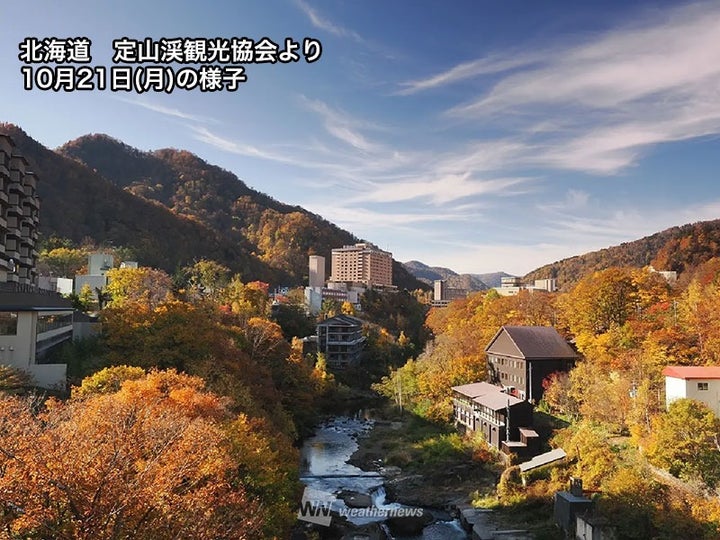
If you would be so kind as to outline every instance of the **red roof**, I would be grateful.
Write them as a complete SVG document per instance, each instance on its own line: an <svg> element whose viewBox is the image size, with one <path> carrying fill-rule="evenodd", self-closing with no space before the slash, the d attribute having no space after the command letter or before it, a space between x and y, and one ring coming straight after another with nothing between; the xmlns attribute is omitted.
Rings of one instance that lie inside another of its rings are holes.
<svg viewBox="0 0 720 540"><path fill-rule="evenodd" d="M720 366L667 366L663 371L663 375L674 378L685 379L720 379Z"/></svg>

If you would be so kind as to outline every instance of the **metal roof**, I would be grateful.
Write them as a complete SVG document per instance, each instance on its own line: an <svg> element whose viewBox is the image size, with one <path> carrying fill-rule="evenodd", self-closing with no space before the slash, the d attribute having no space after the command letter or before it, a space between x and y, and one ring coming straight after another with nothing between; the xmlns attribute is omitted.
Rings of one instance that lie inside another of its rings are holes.
<svg viewBox="0 0 720 540"><path fill-rule="evenodd" d="M358 318L348 315L342 314L327 319L317 324L317 326L362 326L364 323L364 321Z"/></svg>
<svg viewBox="0 0 720 540"><path fill-rule="evenodd" d="M499 387L489 383L483 382L474 383L452 387L453 390L470 398L475 402L496 411L505 409L508 405L513 406L524 401L506 393Z"/></svg>
<svg viewBox="0 0 720 540"><path fill-rule="evenodd" d="M530 460L519 465L520 471L524 472L546 465L564 458L568 455L566 453L562 448L558 448L534 457Z"/></svg>
<svg viewBox="0 0 720 540"><path fill-rule="evenodd" d="M485 349L486 352L500 355L526 359L573 359L578 356L575 352L555 328L548 326L502 326Z"/></svg>
<svg viewBox="0 0 720 540"><path fill-rule="evenodd" d="M662 373L667 377L682 379L720 379L720 366L666 366Z"/></svg>

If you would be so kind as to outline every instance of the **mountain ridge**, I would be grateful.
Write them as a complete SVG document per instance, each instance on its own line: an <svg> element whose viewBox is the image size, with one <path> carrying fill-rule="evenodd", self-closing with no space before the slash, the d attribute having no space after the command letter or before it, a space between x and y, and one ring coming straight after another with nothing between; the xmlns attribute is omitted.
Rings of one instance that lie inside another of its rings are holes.
<svg viewBox="0 0 720 540"><path fill-rule="evenodd" d="M666 270L675 271L679 274L692 269L712 258L720 256L720 218L674 226L636 240L560 260L540 267L526 274L523 278L529 282L535 279L557 278L560 290L568 290L585 275L614 266L643 267L651 265L657 270Z"/></svg>
<svg viewBox="0 0 720 540"><path fill-rule="evenodd" d="M446 280L451 288L464 289L470 291L476 291L485 290L493 286L489 286L482 278L480 274L460 274L448 268L442 267L432 267L420 261L412 260L402 263L404 267L418 279L432 285L433 281L438 280ZM494 274L485 274L491 276Z"/></svg>
<svg viewBox="0 0 720 540"><path fill-rule="evenodd" d="M307 255L324 254L329 263L332 248L359 241L353 234L298 206L288 205L249 187L231 172L211 164L187 150L167 149L144 152L106 134L86 135L63 144L54 151L40 144L19 127L12 124L0 124L0 130L8 134L39 177L38 189L42 204L39 230L46 238L53 235L68 238L77 243L88 237L99 244L121 245L132 248L142 263L171 272L200 258L214 259L228 266L247 280L257 279L287 285L302 285L308 273ZM402 288L428 288L426 284L418 281L395 261L393 271L395 284Z"/></svg>

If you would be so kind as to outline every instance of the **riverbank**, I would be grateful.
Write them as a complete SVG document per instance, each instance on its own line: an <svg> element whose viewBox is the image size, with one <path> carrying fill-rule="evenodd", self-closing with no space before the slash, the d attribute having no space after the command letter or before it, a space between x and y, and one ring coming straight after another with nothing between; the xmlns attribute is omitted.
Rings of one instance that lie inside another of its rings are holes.
<svg viewBox="0 0 720 540"><path fill-rule="evenodd" d="M469 503L473 493L493 490L501 470L494 463L494 456L468 441L447 426L432 423L407 412L403 413L387 407L372 411L375 420L373 429L357 438L358 448L350 458L350 463L366 471L378 472L386 476L386 488L389 500L412 506L450 509L457 505Z"/></svg>

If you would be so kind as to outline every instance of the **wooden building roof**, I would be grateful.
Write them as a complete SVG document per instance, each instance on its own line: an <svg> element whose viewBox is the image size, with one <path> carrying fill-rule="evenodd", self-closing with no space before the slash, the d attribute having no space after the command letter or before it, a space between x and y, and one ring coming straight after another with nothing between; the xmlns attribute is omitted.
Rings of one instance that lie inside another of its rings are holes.
<svg viewBox="0 0 720 540"><path fill-rule="evenodd" d="M573 359L577 357L576 353L559 333L553 327L545 326L502 326L485 349L486 353L529 360L546 359Z"/></svg>

